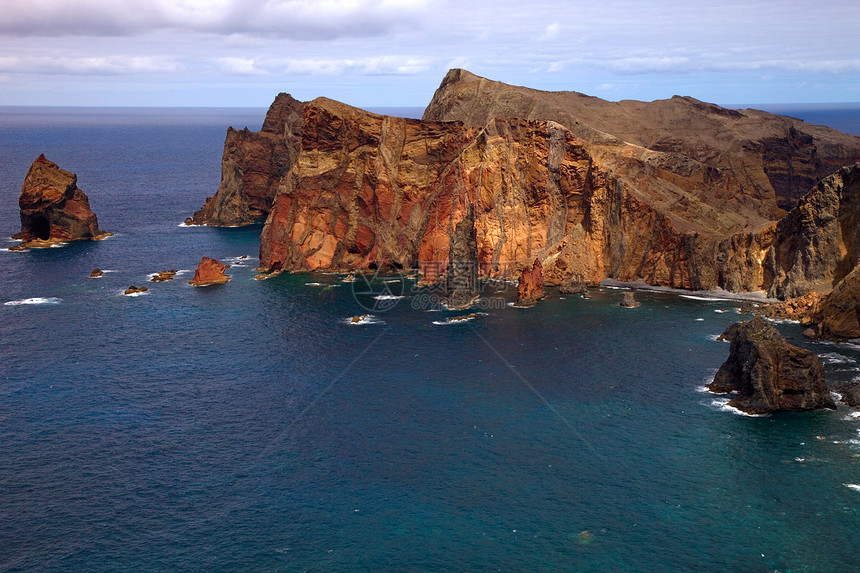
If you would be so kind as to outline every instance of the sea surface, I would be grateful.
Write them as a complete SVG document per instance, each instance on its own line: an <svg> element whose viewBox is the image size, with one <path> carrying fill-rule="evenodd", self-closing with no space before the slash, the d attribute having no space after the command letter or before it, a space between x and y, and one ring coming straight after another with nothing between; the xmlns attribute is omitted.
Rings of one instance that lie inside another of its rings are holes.
<svg viewBox="0 0 860 573"><path fill-rule="evenodd" d="M637 292L640 309L620 309L621 289L593 289L591 300L550 291L548 299L530 309L512 308L513 287L498 283L471 320L448 322L467 313L440 309L400 275L360 276L351 284L334 274L291 274L255 281L260 227L221 229L180 225L217 188L226 126L260 128L265 109L68 109L0 108L0 324L0 571L857 571L860 563L860 414L851 409L758 417L743 416L703 389L728 354L729 345L715 339L738 315L739 302L657 292ZM28 166L40 152L77 176L110 239L22 253L6 251L19 227L17 199ZM780 331L821 355L831 381L860 377L860 350L854 346L804 343L795 324L779 324ZM186 284L202 255L231 264L229 284L199 289ZM815 117L838 127L859 118L854 108ZM147 283L151 272L181 270L172 282ZM150 286L143 296L123 296L129 285ZM87 278L95 266L107 271L102 279Z"/></svg>

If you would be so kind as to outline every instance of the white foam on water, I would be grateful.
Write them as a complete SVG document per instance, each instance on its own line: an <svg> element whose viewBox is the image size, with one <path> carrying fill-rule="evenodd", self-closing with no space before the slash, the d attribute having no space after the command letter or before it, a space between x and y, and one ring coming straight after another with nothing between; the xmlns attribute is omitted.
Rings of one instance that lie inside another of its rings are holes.
<svg viewBox="0 0 860 573"><path fill-rule="evenodd" d="M827 364L857 364L856 360L838 353L832 352L820 354L818 356L821 361Z"/></svg>
<svg viewBox="0 0 860 573"><path fill-rule="evenodd" d="M25 299L9 301L3 304L6 306L35 305L52 304L59 304L63 299L56 297L33 297Z"/></svg>
<svg viewBox="0 0 860 573"><path fill-rule="evenodd" d="M326 286L322 283L316 282L306 282L305 285L308 286Z"/></svg>
<svg viewBox="0 0 860 573"><path fill-rule="evenodd" d="M856 491L860 491L860 485L856 484L847 483L843 483L844 486L848 488Z"/></svg>
<svg viewBox="0 0 860 573"><path fill-rule="evenodd" d="M699 321L703 321L706 319L702 318L697 318L693 321L701 322Z"/></svg>
<svg viewBox="0 0 860 573"><path fill-rule="evenodd" d="M715 309L714 312L717 313L725 313L728 312L724 309Z"/></svg>
<svg viewBox="0 0 860 573"><path fill-rule="evenodd" d="M748 417L766 417L768 414L750 414L728 404L731 398L715 398L711 403L712 406L722 411L726 411L738 415Z"/></svg>
<svg viewBox="0 0 860 573"><path fill-rule="evenodd" d="M123 296L132 297L136 297L149 294L149 291L144 291L142 292L137 292L126 294L124 293L126 292L122 292Z"/></svg>
<svg viewBox="0 0 860 573"><path fill-rule="evenodd" d="M373 315L360 315L358 321L354 321L352 317L348 318L343 321L347 324L355 326L371 324L381 324L385 322L377 318Z"/></svg>
<svg viewBox="0 0 860 573"><path fill-rule="evenodd" d="M606 288L614 290L630 290L630 288L628 287L616 286L606 285L602 285L602 288Z"/></svg>
<svg viewBox="0 0 860 573"><path fill-rule="evenodd" d="M381 294L383 295L378 295L374 297L377 300L399 300L405 298L405 295L389 295Z"/></svg>
<svg viewBox="0 0 860 573"><path fill-rule="evenodd" d="M449 318L443 321L433 321L432 324L437 325L448 325L468 322L473 320L477 317L471 317L457 318L455 317Z"/></svg>
<svg viewBox="0 0 860 573"><path fill-rule="evenodd" d="M693 295L681 294L680 297L688 299L704 301L731 301L735 299L721 297Z"/></svg>

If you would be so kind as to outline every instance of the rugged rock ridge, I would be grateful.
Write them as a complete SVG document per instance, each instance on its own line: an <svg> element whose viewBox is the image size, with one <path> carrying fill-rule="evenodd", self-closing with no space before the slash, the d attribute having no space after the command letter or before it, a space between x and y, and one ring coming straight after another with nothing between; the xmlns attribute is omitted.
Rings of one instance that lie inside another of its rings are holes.
<svg viewBox="0 0 860 573"><path fill-rule="evenodd" d="M521 273L517 286L517 304L523 306L533 305L538 301L546 296L543 287L543 271L542 266L539 260L536 258L531 268L524 268Z"/></svg>
<svg viewBox="0 0 860 573"><path fill-rule="evenodd" d="M578 137L596 144L611 145L623 141L663 153L648 159L656 165L687 176L695 173L706 180L721 179L730 180L745 194L768 198L766 217L773 216L773 206L789 209L818 181L844 165L860 161L860 138L825 127L807 124L801 120L756 110L732 110L686 97L646 102L628 100L612 102L575 92L546 92L489 80L460 69L452 69L447 74L424 113L425 120L461 121L468 126L478 127L499 116L556 121L569 129Z"/></svg>
<svg viewBox="0 0 860 573"><path fill-rule="evenodd" d="M728 404L749 413L762 414L778 411L800 411L826 408L835 409L835 404L825 383L823 367L819 359L813 352L788 344L771 324L757 316L747 322L731 325L723 336L731 341L730 356L716 374L714 380L708 387L714 393L738 393Z"/></svg>
<svg viewBox="0 0 860 573"><path fill-rule="evenodd" d="M17 249L45 246L55 243L76 240L97 240L112 235L99 229L97 217L90 208L89 201L85 193L77 187L77 175L60 168L41 153L32 163L25 178L19 200L21 223L21 231L12 237L24 241Z"/></svg>

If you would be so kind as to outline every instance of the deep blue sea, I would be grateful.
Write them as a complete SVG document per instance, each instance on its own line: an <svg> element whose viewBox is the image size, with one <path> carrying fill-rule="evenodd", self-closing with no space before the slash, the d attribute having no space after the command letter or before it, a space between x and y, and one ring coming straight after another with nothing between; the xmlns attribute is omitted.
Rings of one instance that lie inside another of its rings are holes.
<svg viewBox="0 0 860 573"><path fill-rule="evenodd" d="M179 226L217 188L226 126L260 128L265 109L48 109L0 108L0 237L19 231L17 200L27 168L39 152L76 174L110 239L28 252L0 252L0 571L59 571L857 571L860 559L860 415L845 407L828 412L750 417L729 410L702 389L728 355L728 345L714 338L739 317L736 302L639 291L640 309L620 309L621 290L595 288L591 300L557 294L527 310L494 303L471 321L445 323L455 312L428 309L409 281L392 274L350 284L332 274L290 274L255 282L260 227L226 229ZM816 344L832 381L860 377L860 351L854 347ZM198 290L186 282L204 254L231 264L229 284ZM147 283L149 274L168 269L184 270L173 282ZM857 109L828 115L833 125L858 119ZM149 285L149 293L134 298L121 294L128 285ZM783 324L784 334L800 339L797 325ZM109 271L100 279L87 278L94 266ZM354 326L349 319L365 312L374 316ZM513 300L510 287L492 298Z"/></svg>

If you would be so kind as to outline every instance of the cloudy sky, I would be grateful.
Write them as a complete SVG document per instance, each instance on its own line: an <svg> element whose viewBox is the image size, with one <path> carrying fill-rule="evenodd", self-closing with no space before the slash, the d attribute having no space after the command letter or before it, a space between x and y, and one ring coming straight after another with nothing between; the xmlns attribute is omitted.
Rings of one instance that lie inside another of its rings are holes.
<svg viewBox="0 0 860 573"><path fill-rule="evenodd" d="M268 106L277 92L285 91L304 101L322 95L360 106L425 106L448 68L460 66L485 77L541 89L578 91L609 99L657 99L679 94L723 104L860 101L860 3L856 0L714 0L702 5L690 0L554 0L69 0L0 0L0 105L260 106Z"/></svg>

